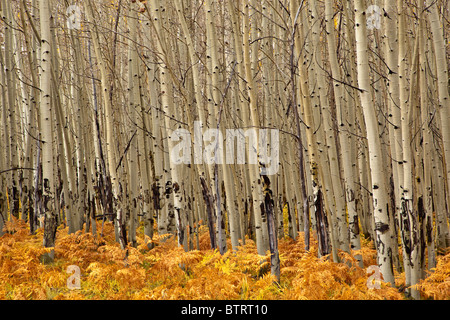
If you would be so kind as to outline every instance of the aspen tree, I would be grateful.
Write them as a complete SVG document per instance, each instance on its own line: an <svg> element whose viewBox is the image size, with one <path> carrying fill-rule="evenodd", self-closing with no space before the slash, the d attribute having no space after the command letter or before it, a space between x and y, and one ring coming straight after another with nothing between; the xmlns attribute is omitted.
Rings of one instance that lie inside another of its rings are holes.
<svg viewBox="0 0 450 320"><path fill-rule="evenodd" d="M394 285L394 280L392 260L391 235L390 225L389 227L388 197L387 186L385 185L383 176L384 172L383 164L381 160L381 145L376 116L371 92L368 65L367 50L367 37L364 0L355 0L355 26L358 79L358 84L364 116L364 120L366 124L369 150L369 160L371 172L375 224L376 244L379 265L385 281Z"/></svg>
<svg viewBox="0 0 450 320"><path fill-rule="evenodd" d="M443 252L450 246L450 234L448 225L447 220L447 214L448 210L446 206L445 198L441 197L441 191L439 190L444 190L445 180L445 172L443 168L443 164L438 153L436 146L437 142L434 140L434 148L431 148L432 152L431 158L432 164L432 183L433 199L435 204L436 220L436 233L434 237L435 241L436 250L438 253Z"/></svg>
<svg viewBox="0 0 450 320"><path fill-rule="evenodd" d="M261 31L259 37L261 57L260 56L261 72L261 82L263 86L264 101L263 118L263 123L264 127L272 128L278 126L277 111L279 108L274 108L276 102L275 79L276 70L274 69L274 52L276 44L275 45L273 36L275 31L275 24L271 22L275 19L274 13L267 3L261 3L260 13L261 15L261 27L257 30ZM294 231L293 239L297 238L297 230L303 230L303 218L304 214L301 199L301 192L302 188L301 179L295 179L295 175L287 175L293 180L294 188L294 192L296 193L298 214L299 215L298 224L294 224L291 229ZM281 170L279 170L275 176L273 176L271 185L273 194L275 223L279 226L282 221L281 217L283 213L280 209L279 184L280 179L282 179ZM288 148L289 153L295 155L295 148ZM279 238L283 235L278 232Z"/></svg>
<svg viewBox="0 0 450 320"><path fill-rule="evenodd" d="M147 9L149 16L149 28L148 33L154 35L154 46L159 49L155 61L155 69L157 64L159 66L157 70L149 69L150 81L149 79L150 93L154 109L152 113L152 125L154 129L154 143L153 147L155 158L160 160L155 162L155 183L153 187L154 207L157 213L158 232L161 234L168 234L168 224L170 195L166 194L166 191L169 191L168 187L171 182L165 182L168 173L163 165L167 165L165 160L164 153L167 152L163 143L167 140L167 132L164 126L164 113L162 109L162 95L158 94L159 83L162 84L161 79L163 71L161 70L164 66L160 61L162 53L158 30L160 21L159 2L155 1L150 3L150 7L151 11ZM161 88L165 97L168 93L164 90L168 88ZM155 98L159 96L159 99Z"/></svg>
<svg viewBox="0 0 450 320"><path fill-rule="evenodd" d="M419 47L419 76L421 122L423 146L422 149L422 163L423 168L418 169L423 172L423 188L421 192L423 199L422 199L424 214L422 218L419 211L419 219L422 219L423 231L421 242L423 247L420 252L424 252L425 242L427 246L428 262L428 269L435 268L436 265L434 247L434 240L432 236L433 226L433 217L432 215L433 205L430 167L431 169L431 159L427 156L431 154L431 132L429 116L428 97L427 93L428 89L428 85L427 76L430 72L426 67L427 61L426 57L427 49L427 43L425 39L426 25L426 19L424 11L424 2L420 0L419 7L419 23L418 27ZM425 261L424 253L421 260Z"/></svg>
<svg viewBox="0 0 450 320"><path fill-rule="evenodd" d="M419 268L418 225L417 212L413 200L413 166L411 124L412 107L413 103L411 100L413 84L415 77L412 77L410 86L408 83L408 53L406 50L405 10L401 1L398 1L398 8L399 20L398 24L399 42L399 79L400 101L402 132L403 163L404 177L402 188L402 207L400 225L404 255L404 263L406 282L408 286L415 284L419 278ZM415 43L415 48L411 60L412 61L416 59L418 52L418 37ZM417 298L418 291L411 288L411 293L414 298ZM415 63L412 63L410 73L412 76Z"/></svg>
<svg viewBox="0 0 450 320"><path fill-rule="evenodd" d="M398 220L401 212L401 187L403 182L402 151L401 121L400 117L399 98L398 51L397 22L397 3L393 1L384 0L384 9L386 13L383 17L384 34L382 43L384 47L385 61L385 66L387 70L386 80L387 98L385 101L387 105L388 120L391 125L389 127L389 143L391 158L394 194L395 201L394 206L394 211L390 218ZM392 243L393 253L393 258L397 269L402 269L398 257L398 241L396 236ZM395 235L397 233L394 226Z"/></svg>
<svg viewBox="0 0 450 320"><path fill-rule="evenodd" d="M339 130L338 135L340 143L343 169L346 199L346 205L348 213L349 229L351 248L354 250L361 250L359 230L359 222L355 199L355 182L352 165L352 155L351 151L352 143L352 135L343 130L350 130L350 126L355 125L350 121L354 120L353 111L348 109L353 105L348 106L346 112L344 107L346 103L343 90L343 85L339 82L342 77L339 68L338 59L336 53L336 45L334 27L333 1L329 0L325 0L325 18L327 37L328 52L332 76L334 80L333 85L334 100L336 105L336 112ZM359 254L357 257L359 263L362 267L362 258Z"/></svg>
<svg viewBox="0 0 450 320"><path fill-rule="evenodd" d="M73 29L70 32L70 37L74 58L74 71L72 88L74 109L78 123L77 127L78 131L78 139L75 139L76 147L79 152L77 164L78 170L78 201L77 208L78 216L82 217L85 212L89 212L88 208L94 194L93 180L92 177L96 175L93 170L91 153L92 147L90 136L91 131L90 122L88 120L89 110L86 106L87 102L87 89L82 76L82 71L84 67L82 56L82 50L80 38L80 31ZM80 218L80 224L83 222ZM81 224L78 228L82 228Z"/></svg>
<svg viewBox="0 0 450 320"><path fill-rule="evenodd" d="M219 144L224 143L220 140L221 134L220 127L223 127L223 122L219 123L220 113L218 109L222 99L220 93L219 72L220 72L217 42L217 38L214 15L216 7L212 0L205 1L206 19L206 43L207 65L209 76L207 76L207 89L208 106L207 104L208 115L207 124L215 131L214 142L215 147L214 152L215 159L212 159L212 166L208 160L209 179L213 197L216 201L215 211L216 219L216 238L218 247L221 254L225 253L226 249L226 243L224 219L224 215L220 204L219 180L217 162L225 163L223 150L218 150ZM226 183L226 187L230 187L229 183Z"/></svg>
<svg viewBox="0 0 450 320"><path fill-rule="evenodd" d="M290 40L291 52L289 62L292 89L291 96L291 102L294 115L294 123L297 141L299 177L301 181L300 184L302 203L302 208L298 211L303 213L303 217L299 217L299 230L304 232L305 249L309 251L310 241L310 217L307 191L308 179L309 175L306 174L305 169L306 162L304 150L304 133L302 127L299 111L297 107L299 104L297 94L297 83L295 59L299 59L295 55L294 48L298 49L299 43L295 42L295 35L298 30L298 24L300 19L299 15L301 8L295 8L295 3L291 2L291 16L296 9L296 17L291 17L293 29L290 36ZM296 179L288 173L288 167L294 155L291 148L285 147L283 149L285 157L282 163L283 167L282 174L285 180L285 190L289 188L289 178ZM280 102L284 96L279 90L277 73L274 80L274 88L278 95ZM288 137L283 135L281 145L288 145ZM272 60L276 62L276 48ZM282 216L281 214L279 226L282 227ZM283 208L281 206L280 210L282 215ZM272 11L276 11L272 5ZM303 222L303 229L300 223ZM277 28L279 33L281 28ZM281 36L276 37L281 39ZM274 13L273 15L279 16Z"/></svg>
<svg viewBox="0 0 450 320"><path fill-rule="evenodd" d="M130 147L128 152L129 156L129 168L130 202L131 209L130 207L129 236L131 245L135 247L137 245L136 238L136 231L138 220L138 195L139 191L138 170L138 139L136 136L142 134L142 130L138 128L136 130L137 119L137 115L141 108L139 86L140 86L139 75L139 67L138 54L135 45L137 43L138 21L137 9L130 6L129 10L128 23L130 34L130 38L128 42L128 55L129 63L128 67L129 103L129 111L132 124L131 131L129 135L130 139L129 143ZM139 146L142 148L145 146L141 145Z"/></svg>
<svg viewBox="0 0 450 320"><path fill-rule="evenodd" d="M67 125L63 125L65 118L67 122L69 112L68 108L63 109L62 105L66 106L70 104L65 102L66 90L66 86L62 86L62 90L54 90L53 98L55 109L55 124L57 136L56 140L57 142L60 164L61 179L63 185L64 211L70 232L74 232L82 228L82 217L78 215L79 212L75 210L75 200L78 196L76 184L75 169L72 163L72 145ZM60 88L56 70L60 70L61 50L58 50L58 45L55 33L55 21L52 19L51 31L52 35L52 52L56 52L52 64L52 76L53 88Z"/></svg>
<svg viewBox="0 0 450 320"><path fill-rule="evenodd" d="M28 86L25 85L26 81L23 74L18 71L17 76L19 81L20 89L18 97L18 115L19 113L18 123L19 127L18 132L23 133L18 135L18 138L16 142L19 147L18 150L22 149L23 152L18 151L20 167L25 168L32 168L32 144L34 141L29 135L24 133L33 131L34 124L30 124L30 117L34 117L34 107L31 98L32 90L28 90ZM31 209L31 203L29 200L29 187L31 187L33 174L32 170L18 170L18 197L20 197L20 204L21 210L20 218L26 221L28 220L28 214ZM18 37L17 30L19 25L17 21L15 21L13 33L13 36L15 40L15 51L19 52L20 48L22 48L22 52L27 51L26 36L22 37ZM25 63L26 65L24 54L19 55L14 55L15 59L15 64L18 70L25 70ZM20 18L21 26L24 30L26 27L21 12L21 6L19 6L18 18ZM38 85L36 81L34 85Z"/></svg>
<svg viewBox="0 0 450 320"><path fill-rule="evenodd" d="M4 192L3 197L5 212L3 217L7 222L8 216L7 218L9 203L9 195L10 191L11 179L10 171L2 173L2 178L5 184L5 188ZM8 98L6 86L7 79L6 74L5 68L4 55L2 50L0 50L0 56L2 84L2 105L7 107L8 103ZM10 141L10 135L7 108L3 106L2 111L2 122L3 136L5 141ZM2 152L2 156L4 156L4 167L10 167L10 158L9 145L7 142L5 145L4 152ZM4 4L1 8L5 8Z"/></svg>
<svg viewBox="0 0 450 320"><path fill-rule="evenodd" d="M307 53L302 53L301 45L305 39L303 28L299 28L297 35L293 33L291 42L293 42L291 50L295 50L295 56L298 60L298 68L299 76L296 78L299 83L296 93L299 98L298 100L299 104L302 108L303 120L305 126L308 156L313 198L312 204L315 217L316 226L315 226L318 237L319 245L319 255L325 255L331 252L329 247L330 241L327 226L326 215L323 200L323 196L321 188L322 184L319 174L318 149L316 139L314 132L315 128L313 113L308 85L308 72L306 68L307 64L306 57ZM337 260L337 248L333 245L333 259ZM294 22L293 30L295 31L296 25ZM299 108L298 105L293 107ZM297 6L298 10L301 8Z"/></svg>
<svg viewBox="0 0 450 320"><path fill-rule="evenodd" d="M4 227L7 220L8 205L7 200L7 190L8 186L6 176L5 174L0 174L0 236L4 236ZM0 49L0 67L1 65L0 74L1 98L2 105L6 105L6 91L5 80L6 78L4 70L3 53ZM4 140L7 135L7 131L4 124L6 123L6 108L2 108L2 112L0 114L0 138ZM5 153L6 149L5 147L4 149L0 154L0 168L6 168L6 161L7 157Z"/></svg>
<svg viewBox="0 0 450 320"><path fill-rule="evenodd" d="M72 205L71 190L73 190L69 184L69 180L74 181L69 178L67 164L70 160L66 152L68 148L64 144L64 140L67 136L67 133L65 136L62 129L63 127L63 119L61 107L61 103L59 95L55 92L53 96L53 104L56 116L55 115L56 139L57 143L57 147L54 151L60 155L59 159L62 184L62 190L64 201L65 206L64 211L66 220L69 227L69 232L72 233L76 231L75 227L77 218L76 215L72 216ZM54 87L58 87L55 82ZM73 174L70 178L74 179ZM51 78L54 80L54 77ZM52 50L54 52L56 51Z"/></svg>
<svg viewBox="0 0 450 320"><path fill-rule="evenodd" d="M347 86L345 91L346 95L346 104L349 111L347 122L348 123L347 132L353 142L350 149L352 154L352 164L356 187L355 190L355 196L356 208L362 232L365 236L370 236L373 240L373 209L371 205L371 195L368 191L369 181L369 173L367 164L365 138L366 140L366 131L364 121L362 121L361 106L357 82L356 63L354 44L355 43L353 7L352 1L346 1L343 5L343 14L341 17L344 28L344 37L345 41L341 42L342 46L347 49L347 53L344 59L344 67L346 71L345 78ZM337 111L338 122L343 117L342 112ZM342 122L338 125L342 126Z"/></svg>
<svg viewBox="0 0 450 320"><path fill-rule="evenodd" d="M115 222L116 231L123 228L122 224L119 218L120 211L124 210L120 207L119 192L119 183L116 171L117 165L115 151L113 147L113 125L114 121L112 115L112 106L108 95L107 78L105 62L103 59L99 41L99 33L97 25L94 22L93 5L91 0L83 2L87 20L90 25L90 33L98 66L100 73L101 89L104 107L105 121L105 143L107 158L106 165L107 163L107 168L105 180L106 184L105 185L108 199L113 199L116 205L115 211L117 215ZM120 242L123 250L125 247L125 241L123 238ZM106 212L106 214L112 215L114 212ZM113 208L108 206L108 210L114 210ZM109 183L111 184L111 188L109 188ZM108 194L110 191L112 194ZM120 230L118 233L121 234Z"/></svg>
<svg viewBox="0 0 450 320"><path fill-rule="evenodd" d="M325 99L326 93L324 92L325 82L322 72L323 66L321 66L319 27L318 21L319 17L315 6L311 4L310 9L306 16L306 10L302 10L301 15L301 20L310 22L307 24L303 24L303 29L301 35L303 40L305 53L303 55L304 59L303 64L308 65L307 80L307 86L309 93L314 128L312 129L317 147L317 155L316 160L322 195L322 205L326 214L323 219L323 226L329 235L332 256L334 261L339 261L337 252L340 247L339 240L339 232L338 221L336 216L337 208L333 186L331 170L328 159L328 149L322 116L322 106L327 105Z"/></svg>
<svg viewBox="0 0 450 320"><path fill-rule="evenodd" d="M173 132L175 132L175 123L171 118L175 117L176 112L171 93L172 91L169 82L171 78L169 72L171 72L169 62L169 56L167 50L167 43L165 43L162 34L162 29L164 17L162 17L165 13L167 8L165 8L162 4L158 5L159 1L153 0L151 2L152 11L158 10L163 12L157 12L151 21L156 32L157 41L156 41L158 52L161 56L160 74L161 88L161 101L166 133L169 138L167 141L168 153L166 153L167 167L169 170L170 179L167 180L166 185L166 194L169 198L173 191L173 207L175 220L177 225L178 239L179 246L183 244L185 234L181 224L182 206L182 197L180 187L181 182L180 167L169 160L169 155L175 146L175 141L170 138ZM170 202L167 206L171 206Z"/></svg>
<svg viewBox="0 0 450 320"><path fill-rule="evenodd" d="M44 228L43 245L47 248L51 248L55 246L55 242L57 222L57 213L55 210L55 192L54 167L52 117L53 119L52 104L52 89L51 68L52 58L54 54L51 50L51 38L50 21L51 17L50 10L50 0L40 1L40 20L41 42L41 85L40 130L40 139L42 142L42 178L43 180L42 195L44 222ZM46 254L46 258L53 262L54 256L54 250Z"/></svg>
<svg viewBox="0 0 450 320"><path fill-rule="evenodd" d="M316 65L316 75L319 97L319 101L321 108L321 122L323 129L323 141L324 145L322 154L324 173L329 172L329 174L324 174L324 178L329 189L327 193L332 195L331 200L333 209L330 213L330 217L332 222L332 228L336 228L336 238L339 249L349 252L349 238L348 229L346 221L346 208L345 197L341 180L336 143L334 126L331 116L331 109L327 95L328 88L323 68L323 62L321 56L319 32L319 25L316 21L319 16L316 5L311 3L310 8L311 12L312 34L313 39L312 48L314 50L313 59Z"/></svg>
<svg viewBox="0 0 450 320"><path fill-rule="evenodd" d="M244 46L239 16L236 11L240 8L239 1L227 1L228 14L230 15L231 31L234 47L234 52L236 64L235 70L237 78L235 90L233 90L235 105L236 114L242 119L243 126L248 117L248 92L245 86L245 72L243 50L240 49ZM241 217L242 240L245 241L244 233L248 228L248 219L247 215L249 207L247 200L250 199L252 193L250 183L250 170L236 166L237 171L239 172L235 173L236 177L240 176L243 180L240 189L237 184L236 194L239 194L243 190L240 203L242 211L244 211ZM238 6L236 9L234 5Z"/></svg>
<svg viewBox="0 0 450 320"><path fill-rule="evenodd" d="M420 71L419 67L420 49L420 37L416 36L414 43L414 50L411 59L411 63L409 71L409 100L410 107L408 117L408 122L410 123L411 135L411 163L413 164L411 173L412 189L412 201L413 209L409 212L413 214L410 217L410 230L411 248L410 253L406 255L410 260L411 268L411 272L410 276L411 282L415 284L419 282L422 276L423 266L422 251L425 247L422 227L424 214L423 195L422 185L424 178L423 174L419 143L420 125L420 113L419 104L420 84L419 79ZM416 299L420 299L420 293L413 286L411 289L411 296Z"/></svg>
<svg viewBox="0 0 450 320"><path fill-rule="evenodd" d="M140 166L140 170L142 206L142 214L144 222L144 234L151 239L153 238L154 218L151 208L151 186L150 182L154 180L155 173L151 169L152 165L155 161L154 156L150 149L148 134L150 128L149 126L149 122L145 106L141 98L141 104L139 120L138 121L140 130L137 132L138 138L138 143L140 147L138 150L138 157ZM141 80L139 82L140 95L142 95L142 90L143 86ZM149 243L150 247L153 244Z"/></svg>
<svg viewBox="0 0 450 320"><path fill-rule="evenodd" d="M147 77L150 111L150 117L149 126L151 129L151 141L149 149L152 156L153 162L150 163L150 171L152 174L154 180L151 186L151 193L152 207L154 212L153 216L159 219L164 200L163 197L163 188L162 184L163 180L163 161L159 160L163 158L163 150L162 139L163 135L161 123L162 114L160 110L160 100L157 93L158 83L158 75L156 58L152 57L151 53L151 49L153 45L151 17L144 14L143 21L143 30L144 46L149 49L146 50L147 59L146 63L147 69ZM147 14L148 12L148 7L145 7ZM158 223L158 229L160 226Z"/></svg>
<svg viewBox="0 0 450 320"><path fill-rule="evenodd" d="M26 144L25 159L24 167L32 168L35 155L32 146L35 142L32 137L36 137L37 128L36 121L36 115L38 107L39 97L39 90L38 92L39 81L36 69L37 62L35 46L35 42L28 32L24 31L24 40L27 53L27 59L33 85L30 93L28 113L27 129L28 133L28 139ZM24 192L22 196L22 206L25 207L28 202L28 217L30 225L30 231L33 232L33 219L34 221L33 212L33 170L29 170L26 174L27 176L25 186L28 190L28 192ZM24 29L27 30L27 27L25 17L26 8L23 0L20 3L20 17Z"/></svg>
<svg viewBox="0 0 450 320"><path fill-rule="evenodd" d="M448 78L449 78L444 38L441 25L444 22L440 22L437 2L428 0L426 0L426 7L429 13L427 16L430 23L433 43L436 68L438 88L437 86L439 106L438 108L440 115L442 136L442 140L444 155L446 172L447 188L450 188L450 102ZM447 203L450 203L450 192L447 192Z"/></svg>
<svg viewBox="0 0 450 320"><path fill-rule="evenodd" d="M5 71L7 84L7 99L8 103L3 107L7 107L7 112L8 116L7 120L8 124L6 127L8 131L7 136L7 164L12 171L7 172L9 189L8 190L8 197L10 201L10 213L17 218L19 218L19 189L18 172L17 168L19 167L18 148L18 138L19 128L17 128L17 124L18 120L17 115L17 106L16 95L17 91L16 70L17 66L14 59L16 55L14 48L15 37L14 36L13 29L16 24L12 14L13 14L10 1L2 1L2 7L3 15L6 21L5 26L5 33L4 37L5 53L4 59L5 63Z"/></svg>
<svg viewBox="0 0 450 320"><path fill-rule="evenodd" d="M243 24L243 56L246 86L248 93L250 108L250 113L247 114L250 119L244 117L244 123L247 127L260 128L260 118L258 114L256 88L251 67L249 38L250 32L249 5L248 0L242 0ZM264 255L268 248L267 220L264 211L263 213L262 185L262 181L259 175L258 168L259 167L249 164L250 177L250 181L252 193L253 205L253 212L255 220L255 229L258 254ZM253 145L248 148L255 151L256 149L257 158L259 158L259 145Z"/></svg>
<svg viewBox="0 0 450 320"><path fill-rule="evenodd" d="M95 151L96 163L96 172L99 177L98 180L98 191L103 209L103 224L108 216L112 219L113 203L113 196L111 188L111 181L109 176L107 173L107 168L101 136L99 111L97 97L97 89L94 77L93 62L91 50L91 43L88 41L87 49L92 81L92 94L91 96L94 114L93 119L93 126L95 130L93 142ZM116 235L120 235L119 240L122 248L124 248L126 239L122 235L122 223L116 223L120 220L115 219L115 231ZM103 225L101 234L103 236Z"/></svg>

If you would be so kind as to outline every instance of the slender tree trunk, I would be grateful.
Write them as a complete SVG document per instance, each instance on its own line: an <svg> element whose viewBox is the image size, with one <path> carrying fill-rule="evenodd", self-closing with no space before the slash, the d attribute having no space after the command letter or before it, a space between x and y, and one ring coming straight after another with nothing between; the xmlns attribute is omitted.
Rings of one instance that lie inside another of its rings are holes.
<svg viewBox="0 0 450 320"><path fill-rule="evenodd" d="M55 246L55 242L57 223L57 213L55 210L55 194L54 167L52 117L53 119L52 104L52 87L51 68L52 58L54 54L51 50L51 40L50 21L51 17L50 4L50 0L44 0L40 2L41 44L41 100L40 117L41 121L40 126L40 139L42 142L42 177L43 181L42 194L42 201L44 220L44 228L43 245L47 248L51 248ZM53 249L45 258L51 261L55 258Z"/></svg>
<svg viewBox="0 0 450 320"><path fill-rule="evenodd" d="M377 250L378 262L385 281L395 285L394 279L392 260L391 235L392 231L389 225L389 208L387 187L384 182L384 170L381 156L382 152L378 128L378 124L371 93L369 74L369 68L367 54L367 38L365 12L366 7L363 0L355 0L355 7L356 37L358 80L358 85L360 89L360 95L367 131L367 135L369 147L369 160L371 171L373 200L374 206L375 229L376 237L375 241Z"/></svg>
<svg viewBox="0 0 450 320"><path fill-rule="evenodd" d="M400 101L402 132L403 162L402 160L404 179L402 187L402 208L400 224L403 248L404 248L404 263L407 286L415 285L419 279L420 270L419 261L418 213L416 210L413 195L413 158L411 145L413 140L411 135L412 103L411 99L412 93L410 89L414 87L411 83L408 87L408 73L407 69L408 53L406 49L405 10L401 1L398 1L399 22L398 26L399 34L399 79ZM411 69L414 70L414 62L418 53L418 41L416 41L414 52L411 59ZM420 298L419 292L415 289L411 289L411 295L415 298ZM413 76L410 82L416 81ZM411 70L410 75L414 74Z"/></svg>
<svg viewBox="0 0 450 320"><path fill-rule="evenodd" d="M338 119L338 126L339 130L338 134L340 143L343 169L346 198L346 205L348 214L350 241L352 250L361 250L358 213L356 209L355 194L355 179L353 173L351 148L353 141L351 134L344 131L349 131L354 124L354 110L344 110L345 101L344 100L343 85L340 83L342 78L339 68L338 60L336 52L336 44L335 40L336 36L334 30L334 21L333 2L330 0L325 0L325 17L327 36L328 51L332 76L334 80L333 85L334 100L336 105L336 112ZM362 255L355 256L359 260L359 264L362 268ZM340 218L345 218L345 215Z"/></svg>
<svg viewBox="0 0 450 320"><path fill-rule="evenodd" d="M428 94L427 96L428 86L427 76L429 75L429 71L426 67L427 63L427 47L425 35L426 29L426 19L424 11L424 2L420 0L419 9L420 14L419 19L418 33L419 39L419 56L420 98L421 122L423 145L422 149L423 185L423 204L424 213L422 225L424 233L421 240L423 247L421 252L424 252L426 242L428 258L428 270L436 267L435 250L435 246L433 236L433 216L432 214L433 206L431 178L431 170L432 166L430 156L431 152L431 122L429 118ZM425 261L425 257L422 255L422 261Z"/></svg>
<svg viewBox="0 0 450 320"><path fill-rule="evenodd" d="M137 8L131 6L129 10L129 17L128 24L130 32L130 38L128 42L129 70L128 85L129 83L129 109L131 124L129 147L130 146L128 153L129 159L130 210L129 233L129 242L133 247L137 247L136 230L138 226L139 182L138 177L138 139L137 135L142 135L142 129L137 126L137 122L138 114L141 110L139 71L139 59L137 50L135 46L137 42L137 35L139 26L138 21ZM142 148L145 146L141 145L139 147Z"/></svg>
<svg viewBox="0 0 450 320"><path fill-rule="evenodd" d="M264 201L264 209L267 216L268 222L267 224L268 228L269 245L271 256L271 273L276 277L278 284L280 281L280 259L278 249L278 239L276 230L275 225L275 221L273 211L273 207L274 203L272 190L270 188L271 185L268 176L263 176L264 184L264 192L265 196Z"/></svg>
<svg viewBox="0 0 450 320"><path fill-rule="evenodd" d="M302 28L299 28L298 35L293 40L293 46L292 50L295 50L295 56L290 59L298 58L298 68L299 76L297 78L300 83L297 87L297 92L299 105L293 107L302 107L303 121L306 127L306 135L310 174L311 176L312 193L313 197L312 202L314 217L316 225L315 226L319 243L319 256L328 255L331 251L328 230L328 224L323 201L323 194L321 189L323 184L319 176L318 148L314 131L315 127L313 117L313 113L308 85L308 73L306 67L306 57L307 53L302 52L301 46L305 38L303 32ZM337 249L334 245L333 259L337 260Z"/></svg>
<svg viewBox="0 0 450 320"><path fill-rule="evenodd" d="M161 98L162 110L164 114L164 122L166 129L167 137L168 155L172 154L172 150L176 147L176 137L172 134L176 135L175 130L176 124L171 118L177 114L174 104L173 97L171 95L172 91L170 87L171 71L169 61L170 57L168 53L169 44L165 42L162 36L162 28L164 24L164 15L168 13L164 5L158 6L158 1L152 0L151 3L153 10L157 9L162 12L154 14L155 21L152 20L153 26L153 30L155 30L157 38L157 46L158 52L161 56L160 74L161 92ZM168 162L167 165L171 179L166 182L166 192L168 197L173 191L173 206L175 221L177 225L178 240L179 246L183 245L185 235L184 226L180 224L182 215L182 203L181 177L180 166L174 163L167 157Z"/></svg>
<svg viewBox="0 0 450 320"><path fill-rule="evenodd" d="M10 1L3 1L3 15L6 21L4 38L5 52L5 69L7 85L7 97L8 104L3 107L7 108L8 119L4 119L8 122L7 128L10 130L7 134L7 164L12 170L7 173L9 179L8 184L8 197L10 201L10 212L12 216L19 218L19 191L18 170L15 169L19 167L18 148L18 135L19 131L17 127L18 118L17 117L17 111L16 94L17 90L16 85L16 70L18 67L15 63L15 58L16 54L14 48L15 37L13 28L16 24L14 19Z"/></svg>
<svg viewBox="0 0 450 320"><path fill-rule="evenodd" d="M108 94L108 81L105 63L101 50L99 40L99 32L97 26L94 22L93 5L91 0L86 0L84 4L87 20L90 26L90 32L98 67L99 67L101 84L102 100L104 104L105 124L105 147L107 156L107 160L104 161L107 166L106 176L105 179L109 183L105 185L105 190L107 193L106 198L110 199L114 202L117 212L122 210L119 197L119 183L116 171L117 164L113 146L114 136L113 128L114 120L112 114L112 108L109 95ZM115 220L116 229L124 229L118 216ZM114 210L113 206L108 206L109 211L105 212L105 214L115 216L114 212L109 210ZM126 244L124 239L120 240L121 246L124 250ZM119 230L118 234L123 234ZM110 182L111 188L108 187ZM112 191L111 195L107 194Z"/></svg>
<svg viewBox="0 0 450 320"><path fill-rule="evenodd" d="M397 21L398 16L397 11L397 3L394 1L385 0L384 5L384 9L386 13L384 17L385 25L384 23L385 42L384 40L387 72L387 86L388 96L387 100L389 119L393 124L389 127L389 136L392 161L394 190L395 202L394 206L395 210L394 214L394 218L399 220L401 212L401 199L403 180L404 176L402 162L403 157L402 146L401 116L399 107L400 103L399 91L398 54ZM396 263L396 267L400 269L400 262L398 258L398 252L394 249L398 247L398 242L395 237L393 245L394 255Z"/></svg>
<svg viewBox="0 0 450 320"><path fill-rule="evenodd" d="M243 54L245 73L246 88L247 88L250 106L249 118L244 119L244 124L247 127L253 126L254 129L260 128L260 118L258 112L257 92L254 80L254 76L252 71L250 51L250 42L249 38L250 33L249 0L242 0L243 24ZM252 189L253 210L255 222L255 231L258 254L264 255L268 249L267 218L262 211L263 205L262 180L258 171L259 167L257 165L249 164L251 191ZM253 141L256 145L249 146L249 150L256 150L257 159L259 159L260 153L259 147L257 141ZM249 141L250 145L253 142Z"/></svg>
<svg viewBox="0 0 450 320"><path fill-rule="evenodd" d="M438 9L436 1L426 0L426 6L429 11L428 17L431 27L434 50L437 75L439 108L438 109L440 113L442 137L443 142L447 184L448 190L450 190L450 104L449 87L448 78L449 80L448 68L444 38L441 26L443 22L440 21ZM447 203L450 203L450 192L447 192Z"/></svg>

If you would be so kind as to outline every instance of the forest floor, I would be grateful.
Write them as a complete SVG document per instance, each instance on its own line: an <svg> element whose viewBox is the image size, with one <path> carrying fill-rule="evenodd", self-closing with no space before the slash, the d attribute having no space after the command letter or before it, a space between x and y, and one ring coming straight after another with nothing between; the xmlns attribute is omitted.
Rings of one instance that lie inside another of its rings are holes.
<svg viewBox="0 0 450 320"><path fill-rule="evenodd" d="M317 243L311 238L311 251L305 252L303 238L301 232L297 241L288 238L279 240L279 248L281 263L281 281L277 285L270 273L269 256L258 256L253 240L248 240L235 254L230 250L222 256L217 250L210 250L208 230L200 228L199 250L184 252L173 238L166 239L156 236L155 247L149 251L141 227L138 234L138 246L128 248L128 256L124 260L124 252L114 238L114 230L111 223L105 223L102 237L81 231L68 235L68 228L60 227L57 233L54 262L46 264L40 262L40 258L48 249L42 248L42 230L38 230L35 235L31 235L25 222L17 220L7 224L8 233L0 238L0 299L225 299L284 299L346 299L404 299L404 275L396 272L396 289L381 281L379 290L368 284L368 278L374 273L367 270L369 266L376 265L376 253L372 242L362 239L362 250L351 254L362 254L364 268L359 268L354 257L343 252L339 254L345 263L335 263L326 258L317 258ZM418 286L424 298L433 299L450 299L450 254L438 257L437 269ZM67 273L68 267L74 265L79 268L80 289L69 289L76 274ZM97 223L97 232L101 232L101 223Z"/></svg>

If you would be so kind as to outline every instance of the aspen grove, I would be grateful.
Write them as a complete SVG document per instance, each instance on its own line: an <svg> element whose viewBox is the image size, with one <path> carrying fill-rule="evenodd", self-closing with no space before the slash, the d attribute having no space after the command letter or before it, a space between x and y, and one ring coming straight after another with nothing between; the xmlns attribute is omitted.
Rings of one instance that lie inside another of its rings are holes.
<svg viewBox="0 0 450 320"><path fill-rule="evenodd" d="M450 2L443 0L43 0L0 0L0 299L450 299L450 76Z"/></svg>

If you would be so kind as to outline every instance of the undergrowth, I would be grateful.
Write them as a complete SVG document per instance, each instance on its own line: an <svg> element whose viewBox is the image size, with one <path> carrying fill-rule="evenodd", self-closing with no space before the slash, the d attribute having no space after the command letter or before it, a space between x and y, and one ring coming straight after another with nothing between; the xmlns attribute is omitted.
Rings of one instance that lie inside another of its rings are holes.
<svg viewBox="0 0 450 320"><path fill-rule="evenodd" d="M368 288L367 284L370 273L366 272L368 266L376 264L376 253L371 242L364 240L362 249L351 254L340 252L341 263L332 262L329 257L317 258L317 243L311 238L311 250L305 253L302 233L297 241L282 238L279 242L281 266L281 281L277 284L271 274L269 254L262 256L257 254L255 243L248 238L236 253L230 250L222 256L218 251L209 249L209 235L205 229L200 231L199 249L186 252L178 246L175 239L155 235L153 250L149 250L147 244L149 239L138 233L138 247L128 247L126 254L114 240L113 224L105 223L102 237L81 231L69 235L67 228L58 228L55 249L55 261L47 264L41 263L40 258L48 249L42 248L42 229L30 236L26 223L20 220L7 223L8 232L0 240L0 299L232 299L360 299L404 299L403 293L381 281L380 289ZM436 299L450 299L450 254L439 258L437 268L419 287L424 297ZM71 264L79 267L81 289L68 289L67 281L70 276L66 271ZM355 258L356 253L362 255L364 267L360 268ZM403 274L397 274L396 285L401 286Z"/></svg>

